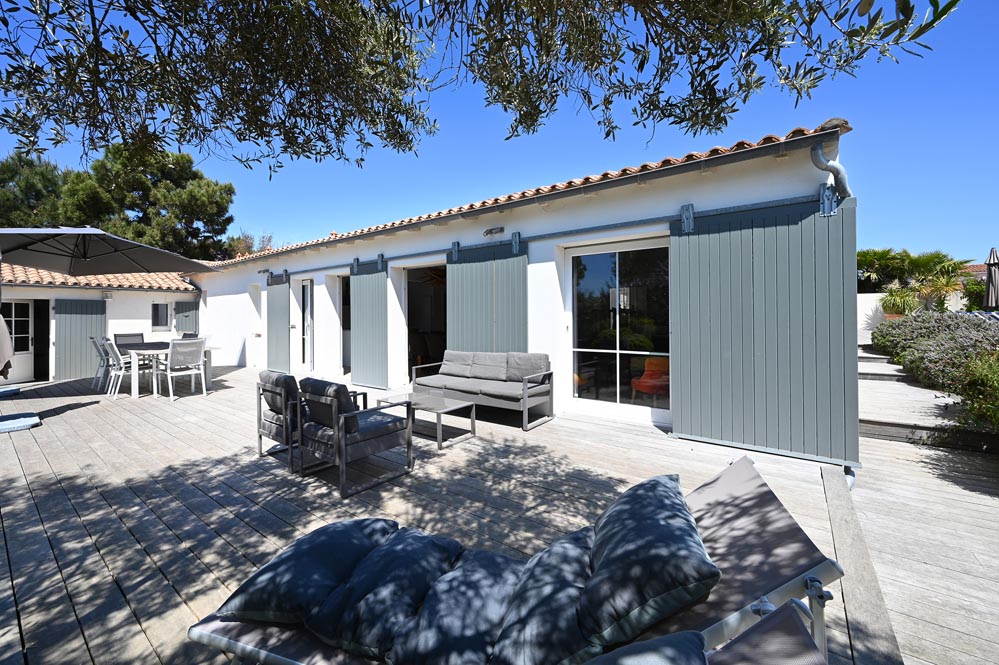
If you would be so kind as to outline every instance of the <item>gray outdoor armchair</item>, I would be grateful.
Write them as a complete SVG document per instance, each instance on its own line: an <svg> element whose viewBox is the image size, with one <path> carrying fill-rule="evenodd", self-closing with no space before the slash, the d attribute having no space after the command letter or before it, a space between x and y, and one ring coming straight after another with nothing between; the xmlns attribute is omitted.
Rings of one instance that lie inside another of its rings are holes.
<svg viewBox="0 0 999 665"><path fill-rule="evenodd" d="M259 380L257 384L257 411L258 455L264 456L262 441L265 437L280 444L267 450L267 455L288 451L288 468L294 472L294 461L293 450L300 440L300 427L303 417L303 407L295 377L289 374L268 370L259 372Z"/></svg>
<svg viewBox="0 0 999 665"><path fill-rule="evenodd" d="M302 473L338 465L341 497L346 497L410 472L414 466L412 435L414 412L411 402L398 403L374 408L367 408L367 394L349 391L345 385L309 378L300 381L300 394L309 414L301 429L300 450L300 469ZM392 475L380 477L376 480L347 489L347 467L350 463L399 446L405 446L407 462L404 470ZM406 416L402 417L386 412L398 406L405 406ZM363 396L365 408L359 410L356 403L358 396ZM306 454L317 459L313 464L306 466Z"/></svg>

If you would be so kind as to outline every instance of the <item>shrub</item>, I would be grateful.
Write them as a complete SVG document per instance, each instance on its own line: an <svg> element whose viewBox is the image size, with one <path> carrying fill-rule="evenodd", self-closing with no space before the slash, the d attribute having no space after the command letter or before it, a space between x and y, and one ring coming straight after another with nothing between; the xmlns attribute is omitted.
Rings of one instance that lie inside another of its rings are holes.
<svg viewBox="0 0 999 665"><path fill-rule="evenodd" d="M960 393L963 385L963 373L967 364L980 354L999 350L999 326L979 318L964 314L923 312L901 319L886 321L878 326L872 333L872 341L878 351L890 356L923 384L933 388Z"/></svg>
<svg viewBox="0 0 999 665"><path fill-rule="evenodd" d="M964 369L963 375L962 408L958 417L962 425L999 435L999 352L983 353L973 359Z"/></svg>
<svg viewBox="0 0 999 665"><path fill-rule="evenodd" d="M965 311L971 312L983 310L983 306L986 289L986 282L982 280L978 280L970 277L965 283L963 289L963 293L965 300Z"/></svg>

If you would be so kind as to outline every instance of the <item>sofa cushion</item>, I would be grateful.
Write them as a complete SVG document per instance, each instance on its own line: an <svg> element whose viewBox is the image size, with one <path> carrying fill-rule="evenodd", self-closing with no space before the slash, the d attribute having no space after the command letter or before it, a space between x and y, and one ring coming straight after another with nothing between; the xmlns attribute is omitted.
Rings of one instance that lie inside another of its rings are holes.
<svg viewBox="0 0 999 665"><path fill-rule="evenodd" d="M475 352L473 358L470 376L476 378L502 381L506 381L507 369L507 353L479 352Z"/></svg>
<svg viewBox="0 0 999 665"><path fill-rule="evenodd" d="M611 504L595 523L590 563L593 572L583 588L579 611L580 627L593 643L601 645L619 644L633 640L651 626L705 597L720 578L720 572L708 556L683 497L676 474L656 477L632 487Z"/></svg>
<svg viewBox="0 0 999 665"><path fill-rule="evenodd" d="M464 393L472 396L480 394L487 385L494 382L483 379L471 378L465 378L449 377L446 383L446 387L448 391L452 391Z"/></svg>
<svg viewBox="0 0 999 665"><path fill-rule="evenodd" d="M429 591L417 616L404 627L386 658L387 662L402 665L481 665L487 662L500 630L508 603L525 564L500 554L466 549L462 554L455 568L438 579Z"/></svg>
<svg viewBox="0 0 999 665"><path fill-rule="evenodd" d="M547 354L539 353L532 353L510 352L507 359L507 381L513 381L522 382L525 377L537 374L541 372L546 372L550 370L550 362ZM535 379L531 379L531 383L542 383L541 377Z"/></svg>
<svg viewBox="0 0 999 665"><path fill-rule="evenodd" d="M403 430L407 427L408 422L406 418L382 411L368 411L360 413L356 418L360 422L357 432L346 435L346 442L347 446L366 440Z"/></svg>
<svg viewBox="0 0 999 665"><path fill-rule="evenodd" d="M649 640L644 640L621 647L588 662L587 665L707 665L708 661L704 652L705 642L703 635L695 631L684 631ZM768 662L764 659L756 662Z"/></svg>
<svg viewBox="0 0 999 665"><path fill-rule="evenodd" d="M240 620L259 621L288 624L301 622L312 608L323 602L333 589L345 583L350 579L356 565L373 550L388 539L398 528L397 522L381 519L358 519L331 524L320 528L300 538L257 571L241 585L218 610L218 616Z"/></svg>
<svg viewBox="0 0 999 665"><path fill-rule="evenodd" d="M587 527L559 539L530 559L526 565L515 590L503 621L503 626L493 652L492 665L547 665L579 663L601 653L601 647L589 642L578 625L577 612L581 593L590 572L589 561L594 532L592 527Z"/></svg>
<svg viewBox="0 0 999 665"><path fill-rule="evenodd" d="M336 400L338 414L344 415L355 412L357 410L346 385L312 378L305 378L300 382L301 393L332 398ZM310 419L318 422L327 427L336 428L339 424L332 418L333 410L323 403L310 402ZM347 416L344 420L344 428L347 433L352 433L358 431L358 420L356 416Z"/></svg>
<svg viewBox="0 0 999 665"><path fill-rule="evenodd" d="M414 386L422 386L438 390L444 389L448 381L452 381L459 378L452 375L436 374L417 378L414 382Z"/></svg>
<svg viewBox="0 0 999 665"><path fill-rule="evenodd" d="M439 374L468 378L471 374L471 368L473 361L473 353L446 350L444 354L443 362L439 370Z"/></svg>
<svg viewBox="0 0 999 665"><path fill-rule="evenodd" d="M276 389L285 388L288 401L293 402L297 401L299 391L298 384L294 376L280 372L269 370L264 370L259 373L259 382ZM281 413L285 410L279 395L274 393L264 391L262 395L265 403L272 412Z"/></svg>
<svg viewBox="0 0 999 665"><path fill-rule="evenodd" d="M396 637L415 616L433 584L452 568L463 547L458 542L448 538L433 536L403 527L395 532L379 547L373 551L357 565L349 582L332 590L323 603L306 617L306 626L323 641L354 654L369 658L382 659L392 647Z"/></svg>
<svg viewBox="0 0 999 665"><path fill-rule="evenodd" d="M495 381L491 381L481 387L481 394L494 397L519 400L523 397L523 381L507 381L503 382ZM542 394L547 394L550 390L550 385L539 385L529 384L528 391L528 395L531 396Z"/></svg>

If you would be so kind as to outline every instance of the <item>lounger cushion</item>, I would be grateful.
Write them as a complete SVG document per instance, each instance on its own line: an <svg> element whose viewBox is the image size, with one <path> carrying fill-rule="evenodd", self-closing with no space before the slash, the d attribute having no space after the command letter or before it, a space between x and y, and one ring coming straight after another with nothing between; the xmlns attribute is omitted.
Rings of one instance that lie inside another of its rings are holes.
<svg viewBox="0 0 999 665"><path fill-rule="evenodd" d="M587 527L559 539L530 559L524 569L504 618L503 627L496 643L491 664L496 665L547 665L580 663L600 653L602 649L587 640L577 621L577 610L583 588L589 575L589 556L594 536L593 527Z"/></svg>
<svg viewBox="0 0 999 665"><path fill-rule="evenodd" d="M522 382L525 377L548 371L550 370L550 362L547 354L539 353L531 353L509 352L507 362L507 380L510 381ZM532 383L541 383L543 379L541 378L530 379Z"/></svg>
<svg viewBox="0 0 999 665"><path fill-rule="evenodd" d="M617 649L589 661L586 665L707 665L708 661L705 655L705 640L701 633L694 631L685 631L650 640L643 640ZM784 662L778 659L769 663Z"/></svg>
<svg viewBox="0 0 999 665"><path fill-rule="evenodd" d="M299 389L298 384L294 376L280 372L268 370L264 370L259 373L259 382L276 389L285 388L287 397L290 403L297 401ZM280 395L269 392L263 392L263 398L265 402L270 410L279 413L283 412L286 408L282 405Z"/></svg>
<svg viewBox="0 0 999 665"><path fill-rule="evenodd" d="M219 609L217 614L224 618L285 624L302 622L311 609L325 600L332 590L344 584L350 579L356 565L373 550L399 529L397 522L381 519L360 519L335 523L322 527L299 539L246 580Z"/></svg>
<svg viewBox="0 0 999 665"><path fill-rule="evenodd" d="M440 577L451 570L463 548L457 541L403 527L391 535L389 539L358 564L348 583L338 587L306 618L306 626L324 642L359 656L382 659L392 647L396 636L415 616L429 590Z"/></svg>
<svg viewBox="0 0 999 665"><path fill-rule="evenodd" d="M611 645L631 641L656 623L706 597L721 575L706 552L680 488L678 475L665 475L656 477L632 487L607 508L594 525L595 534L590 558L593 574L585 583L579 609L579 619L582 630L594 644Z"/></svg>
<svg viewBox="0 0 999 665"><path fill-rule="evenodd" d="M439 373L445 375L463 377L467 378L471 376L471 368L473 360L473 353L445 350L444 357Z"/></svg>
<svg viewBox="0 0 999 665"><path fill-rule="evenodd" d="M507 377L507 353L503 352L475 352L473 355L473 361L470 374L471 378L486 379L500 381L505 381Z"/></svg>
<svg viewBox="0 0 999 665"><path fill-rule="evenodd" d="M352 413L357 410L347 386L342 384L310 378L304 378L300 384L302 393L332 398L336 400L338 416ZM311 402L310 418L327 427L336 428L339 424L332 419L332 409L316 402ZM344 428L347 433L357 432L359 424L357 416L347 416L344 420Z"/></svg>
<svg viewBox="0 0 999 665"><path fill-rule="evenodd" d="M487 661L500 631L505 612L525 563L494 553L467 549L461 556L455 568L439 578L430 590L417 616L402 629L386 659L390 663L402 665L481 665Z"/></svg>

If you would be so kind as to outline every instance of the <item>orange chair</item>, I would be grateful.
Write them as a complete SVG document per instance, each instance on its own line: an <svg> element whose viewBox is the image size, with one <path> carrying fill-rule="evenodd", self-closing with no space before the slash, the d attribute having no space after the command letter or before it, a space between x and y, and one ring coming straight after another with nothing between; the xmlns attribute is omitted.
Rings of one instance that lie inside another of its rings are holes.
<svg viewBox="0 0 999 665"><path fill-rule="evenodd" d="M670 386L670 369L668 357L647 357L643 375L631 381L632 393L632 400L635 400L637 392L653 395L653 407L656 407L656 399L658 395L668 395Z"/></svg>

